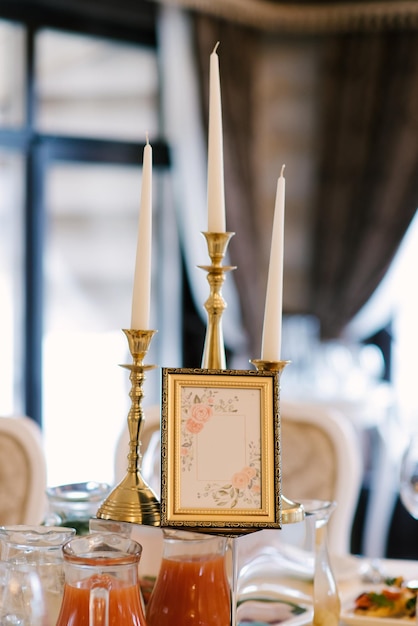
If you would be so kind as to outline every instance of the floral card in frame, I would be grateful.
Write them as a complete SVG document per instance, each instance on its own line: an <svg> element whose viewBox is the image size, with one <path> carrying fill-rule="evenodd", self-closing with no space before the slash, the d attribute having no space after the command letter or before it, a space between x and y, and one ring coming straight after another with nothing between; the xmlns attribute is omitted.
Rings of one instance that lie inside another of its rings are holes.
<svg viewBox="0 0 418 626"><path fill-rule="evenodd" d="M279 379L277 372L266 372L234 370L180 369L164 368L162 372L162 410L161 443L162 474L161 487L161 526L229 533L242 534L263 528L280 528L280 430L278 405Z"/></svg>

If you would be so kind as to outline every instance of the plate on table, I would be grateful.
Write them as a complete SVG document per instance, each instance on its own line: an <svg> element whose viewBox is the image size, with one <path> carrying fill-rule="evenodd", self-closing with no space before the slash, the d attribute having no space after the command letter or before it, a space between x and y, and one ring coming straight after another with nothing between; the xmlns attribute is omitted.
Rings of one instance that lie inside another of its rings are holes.
<svg viewBox="0 0 418 626"><path fill-rule="evenodd" d="M347 626L398 626L411 624L411 625L416 623L415 617L399 617L395 618L381 617L370 617L366 615L359 615L350 610L342 610L340 618L341 622Z"/></svg>
<svg viewBox="0 0 418 626"><path fill-rule="evenodd" d="M360 557L353 555L339 555L331 554L330 559L333 572L337 582L343 582L349 580L353 580L362 575L367 567L367 563Z"/></svg>
<svg viewBox="0 0 418 626"><path fill-rule="evenodd" d="M286 600L255 597L239 601L237 608L236 620L237 626L275 626L281 624L288 626L304 626L312 622L313 614L313 610L312 606L304 605Z"/></svg>
<svg viewBox="0 0 418 626"><path fill-rule="evenodd" d="M398 626L412 624L416 624L416 617L407 615L407 603L414 602L414 592L410 591L404 587L391 587L387 585L370 585L364 584L357 592L344 602L340 615L341 622L347 626ZM362 595L372 598L372 604L370 604L370 608L360 612L355 612L355 605L356 599ZM371 613L367 612L370 609Z"/></svg>

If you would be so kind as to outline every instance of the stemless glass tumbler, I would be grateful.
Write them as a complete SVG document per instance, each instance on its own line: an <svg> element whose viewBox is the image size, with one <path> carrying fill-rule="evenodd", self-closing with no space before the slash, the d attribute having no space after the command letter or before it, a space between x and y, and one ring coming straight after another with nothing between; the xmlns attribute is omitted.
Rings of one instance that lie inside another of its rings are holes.
<svg viewBox="0 0 418 626"><path fill-rule="evenodd" d="M1 559L9 566L10 571L15 570L16 574L24 567L28 572L33 571L39 577L45 601L49 624L55 624L62 601L64 585L64 575L62 547L75 533L74 528L20 525L0 527Z"/></svg>
<svg viewBox="0 0 418 626"><path fill-rule="evenodd" d="M14 564L5 562L1 562L1 590L0 613L0 622L1 626L54 626L55 622L49 613L44 592L40 578L37 572L27 564Z"/></svg>

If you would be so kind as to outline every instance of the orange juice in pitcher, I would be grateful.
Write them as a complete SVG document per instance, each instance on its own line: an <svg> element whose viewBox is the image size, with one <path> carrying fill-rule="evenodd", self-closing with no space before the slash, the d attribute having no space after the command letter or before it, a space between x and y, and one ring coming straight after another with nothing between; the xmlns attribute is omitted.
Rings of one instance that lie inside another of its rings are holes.
<svg viewBox="0 0 418 626"><path fill-rule="evenodd" d="M138 569L142 548L138 543L120 535L108 533L95 533L74 539L66 544L63 549L65 576L64 597L56 626L146 626L138 580Z"/></svg>
<svg viewBox="0 0 418 626"><path fill-rule="evenodd" d="M178 531L164 531L163 556L159 573L147 607L146 616L148 626L230 626L231 614L230 588L226 572L225 561L226 539L222 537L205 535L198 533Z"/></svg>

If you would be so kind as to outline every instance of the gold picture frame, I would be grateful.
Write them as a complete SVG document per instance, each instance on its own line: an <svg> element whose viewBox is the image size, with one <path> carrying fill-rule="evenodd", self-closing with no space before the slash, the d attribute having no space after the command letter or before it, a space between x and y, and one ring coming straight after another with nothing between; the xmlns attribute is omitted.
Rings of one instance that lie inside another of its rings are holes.
<svg viewBox="0 0 418 626"><path fill-rule="evenodd" d="M161 526L231 534L242 534L265 528L281 528L280 429L279 402L279 376L277 372L254 371L162 368L161 475Z"/></svg>

